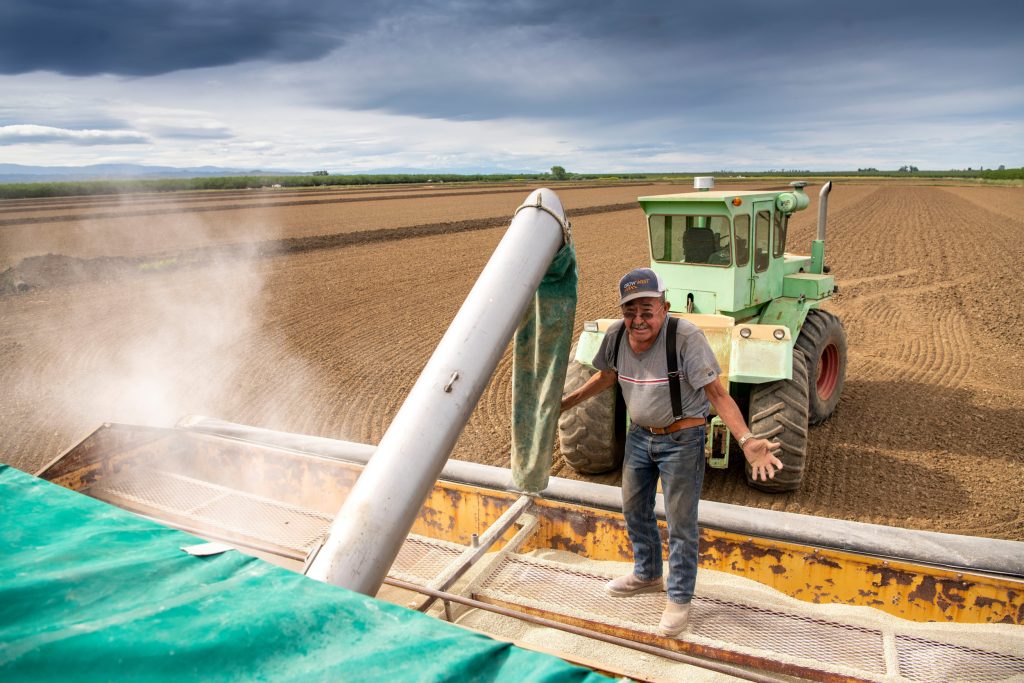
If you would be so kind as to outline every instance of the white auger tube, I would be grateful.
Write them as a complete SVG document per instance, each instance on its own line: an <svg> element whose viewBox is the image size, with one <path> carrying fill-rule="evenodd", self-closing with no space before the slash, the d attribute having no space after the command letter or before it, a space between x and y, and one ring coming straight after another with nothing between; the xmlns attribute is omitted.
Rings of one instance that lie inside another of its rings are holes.
<svg viewBox="0 0 1024 683"><path fill-rule="evenodd" d="M329 536L306 572L308 576L369 595L376 594L452 450L551 263L569 237L564 211L556 194L548 189L535 190L517 211L507 231L333 521Z"/></svg>

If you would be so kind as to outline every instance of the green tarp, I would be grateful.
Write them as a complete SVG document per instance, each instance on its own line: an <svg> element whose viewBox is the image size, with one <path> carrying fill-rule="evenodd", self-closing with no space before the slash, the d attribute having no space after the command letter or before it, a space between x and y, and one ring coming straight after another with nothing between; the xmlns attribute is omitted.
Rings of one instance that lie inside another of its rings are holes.
<svg viewBox="0 0 1024 683"><path fill-rule="evenodd" d="M318 582L235 551L208 557L191 557L180 548L201 542L195 537L151 522L109 505L0 465L0 680L5 681L335 681L607 681L591 671L470 632L407 609Z"/></svg>
<svg viewBox="0 0 1024 683"><path fill-rule="evenodd" d="M512 387L513 391L511 467L515 484L520 490L531 493L542 491L548 485L554 440L571 345L577 297L578 272L574 247L570 241L555 256L539 287L532 306L527 310L514 338Z"/></svg>

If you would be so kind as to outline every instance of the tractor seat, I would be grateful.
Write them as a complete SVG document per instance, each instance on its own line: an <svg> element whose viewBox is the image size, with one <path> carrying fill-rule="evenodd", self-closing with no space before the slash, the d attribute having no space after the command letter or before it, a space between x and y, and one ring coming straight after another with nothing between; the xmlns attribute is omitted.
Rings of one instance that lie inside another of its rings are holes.
<svg viewBox="0 0 1024 683"><path fill-rule="evenodd" d="M709 263L710 256L719 248L717 236L712 230L705 228L687 228L684 233L683 238L684 257L686 263Z"/></svg>

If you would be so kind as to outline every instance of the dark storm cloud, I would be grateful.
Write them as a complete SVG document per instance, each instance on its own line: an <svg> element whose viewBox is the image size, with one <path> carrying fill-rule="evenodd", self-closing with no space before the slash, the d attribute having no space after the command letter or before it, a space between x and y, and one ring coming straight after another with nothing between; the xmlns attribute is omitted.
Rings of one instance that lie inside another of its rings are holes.
<svg viewBox="0 0 1024 683"><path fill-rule="evenodd" d="M930 42L948 40L951 47L963 42L1018 40L1024 6L1015 0L993 0L967 4L960 0L862 0L856 3L814 3L803 0L728 0L717 2L610 0L597 4L589 0L550 2L546 0L527 0L488 4L469 13L485 26L512 25L557 27L560 32L633 45L645 41L668 46L674 43L714 45L724 39L744 43L746 53L786 52L793 44L834 48L837 36L858 37L868 40L860 46L867 52L873 48L871 40L912 42L923 36ZM451 1L447 9L460 16L463 9L476 5ZM444 10L443 3L434 3L435 9Z"/></svg>
<svg viewBox="0 0 1024 683"><path fill-rule="evenodd" d="M342 49L337 63L339 86L318 91L316 99L325 105L454 120L483 120L512 116L604 120L656 116L710 118L717 124L750 119L756 108L766 120L874 98L910 99L953 88L989 84L1020 84L1019 65L1024 59L1019 30L1024 23L1024 2L977 3L968 8L958 1L907 2L811 3L782 0L770 4L757 0L710 3L650 2L549 2L521 0L501 3L431 2L408 4L389 25L388 40L360 42L359 51ZM508 74L522 71L524 84L510 82ZM359 60L364 68L346 70L347 60Z"/></svg>
<svg viewBox="0 0 1024 683"><path fill-rule="evenodd" d="M43 69L77 77L102 73L137 76L146 76L187 69L227 65L254 59L266 59L283 62L315 59L340 44L349 33L363 29L388 3L279 2L275 0L71 0L8 0L0 5L0 73L15 74Z"/></svg>
<svg viewBox="0 0 1024 683"><path fill-rule="evenodd" d="M1023 1L863 0L857 3L742 0L703 2L624 0L445 0L338 2L163 0L8 0L0 3L0 76L42 70L66 75L173 76L133 79L52 79L58 87L89 88L93 82L126 95L109 114L129 117L131 124L108 126L153 137L244 141L247 135L275 136L239 124L242 114L220 104L262 95L283 112L363 111L384 128L394 122L373 113L460 122L509 121L510 136L529 130L551 135L598 160L663 158L668 166L683 158L754 157L780 159L787 154L845 159L880 155L895 144L922 150L947 149L975 137L994 149L1019 150L1019 121L1024 120ZM106 101L100 96L62 118L55 105L35 106L31 87L7 112L0 94L0 125L38 124L68 130L100 130ZM131 114L133 99L157 92L156 110L195 109L196 114ZM10 139L59 134L17 128L6 131ZM78 134L76 145L101 137ZM214 72L190 73L203 67L226 67Z"/></svg>
<svg viewBox="0 0 1024 683"><path fill-rule="evenodd" d="M102 73L142 76L263 59L279 63L317 59L385 21L391 28L370 48L384 55L407 55L409 71L444 60L444 55L471 41L500 53L510 31L519 34L524 50L532 43L558 59L547 66L552 69L590 56L573 52L581 43L601 50L608 61L639 70L635 83L610 82L611 101L639 91L642 84L676 83L689 70L725 64L741 69L767 62L814 69L840 46L866 58L890 48L970 45L978 48L1020 42L1019 31L1024 19L1024 3L1009 1L965 4L948 0L904 2L810 3L791 0L684 3L679 1L593 0L511 0L491 3L468 0L368 0L364 2L281 2L277 0L9 0L0 5L0 73L15 74L41 69L78 76ZM410 93L390 106L397 110L447 117L460 110L468 118L488 118L496 109L485 100L502 95L471 82L469 93L455 93L456 108L427 93ZM388 89L377 83L351 96L367 107L378 107ZM417 36L432 46L433 54L404 53L407 38ZM423 72L424 90L437 80L437 73ZM361 74L369 82L382 75L369 72Z"/></svg>

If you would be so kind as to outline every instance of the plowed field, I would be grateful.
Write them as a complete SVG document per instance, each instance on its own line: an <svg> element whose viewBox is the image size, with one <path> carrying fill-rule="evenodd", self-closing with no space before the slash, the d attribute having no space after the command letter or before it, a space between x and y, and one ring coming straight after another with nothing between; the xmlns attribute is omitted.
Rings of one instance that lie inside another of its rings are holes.
<svg viewBox="0 0 1024 683"><path fill-rule="evenodd" d="M33 472L106 420L171 426L183 414L199 413L263 427L376 443L385 430L496 244L526 187L442 187L304 192L198 194L142 197L128 203L105 198L0 202L0 270L13 265L0 286L0 460ZM706 499L908 527L1024 540L1024 338L1019 271L1024 258L1024 190L1017 188L837 183L831 197L827 257L841 289L829 307L845 322L850 348L846 387L835 416L811 432L809 468L801 492L773 496L745 486L741 467L706 473ZM556 187L573 221L581 274L576 334L585 319L615 316L614 286L622 272L647 261L643 215L634 202L637 195L685 191L681 185ZM511 365L507 354L452 454L458 459L508 465ZM789 251L806 252L814 235L815 205L791 222ZM552 470L560 476L576 476L557 457Z"/></svg>

